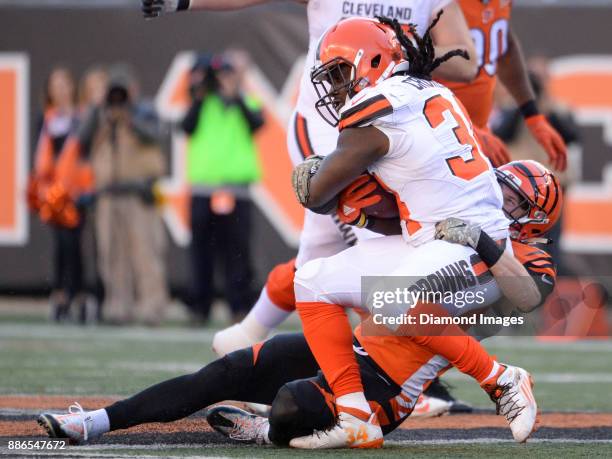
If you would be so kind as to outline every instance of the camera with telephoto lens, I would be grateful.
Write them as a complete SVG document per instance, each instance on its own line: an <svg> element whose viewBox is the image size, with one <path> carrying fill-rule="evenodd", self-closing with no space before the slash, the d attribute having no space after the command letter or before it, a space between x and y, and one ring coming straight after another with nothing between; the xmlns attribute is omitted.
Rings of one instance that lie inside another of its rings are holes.
<svg viewBox="0 0 612 459"><path fill-rule="evenodd" d="M216 92L219 86L218 77L219 73L226 72L233 72L234 68L227 58L221 54L200 54L191 69L192 74L200 73L203 75L201 79L194 80L190 86L190 93L192 97L204 90L206 92Z"/></svg>

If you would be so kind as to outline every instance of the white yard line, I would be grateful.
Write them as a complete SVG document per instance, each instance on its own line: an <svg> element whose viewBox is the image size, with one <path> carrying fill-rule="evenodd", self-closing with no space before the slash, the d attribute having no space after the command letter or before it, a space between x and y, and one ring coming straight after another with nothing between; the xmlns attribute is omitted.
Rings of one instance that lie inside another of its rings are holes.
<svg viewBox="0 0 612 459"><path fill-rule="evenodd" d="M71 325L37 324L30 324L5 322L0 325L0 340L12 338L53 339L62 339L71 340L75 339L96 340L118 339L132 341L194 342L192 343L210 342L216 330L206 328L197 330L182 328L163 328L153 329L142 327L83 327ZM482 343L488 348L515 350L520 349L532 349L536 347L543 350L554 350L559 352L565 349L575 352L612 351L612 340L582 340L566 342L562 341L543 341L537 340L532 337L506 337L489 338Z"/></svg>
<svg viewBox="0 0 612 459"><path fill-rule="evenodd" d="M534 372L532 374L536 383L562 384L583 383L612 383L612 373L599 373L553 372L550 373ZM472 381L472 378L456 371L450 371L444 375L444 379L459 381Z"/></svg>
<svg viewBox="0 0 612 459"><path fill-rule="evenodd" d="M136 341L179 342L202 343L211 342L215 332L209 329L193 330L176 328L170 329L153 329L141 327L86 327L45 324L1 323L0 328L0 340L20 338L31 339L44 339L85 340L89 342L93 340L117 340Z"/></svg>
<svg viewBox="0 0 612 459"><path fill-rule="evenodd" d="M147 450L163 450L186 449L200 450L209 448L230 447L238 447L243 446L231 443L223 444L197 444L158 444L124 445L118 444L78 446L59 451L19 451L20 454L38 456L65 454L67 456L89 457L93 456L108 457L135 457L134 455L126 454L120 455L113 451L124 450L128 451ZM512 444L516 442L506 438L476 438L472 439L446 439L424 440L387 440L384 445L393 446L404 446L409 447L417 445L427 446L475 444ZM612 444L612 439L585 439L575 438L553 439L537 439L529 439L527 443L542 444ZM214 456L202 455L182 456L163 456L167 458L224 458L227 456ZM0 448L0 454L16 453L5 448ZM159 453L149 455L140 455L137 457L160 457ZM258 447L254 446L251 448L256 451ZM270 446L264 448L271 450Z"/></svg>
<svg viewBox="0 0 612 459"><path fill-rule="evenodd" d="M473 439L446 439L424 440L386 440L384 445L412 446L416 444L421 445L439 445L462 444L487 444L510 443L517 443L513 440L505 438L501 439L495 438L475 438ZM587 444L591 444L595 443L600 444L612 444L612 439L594 439L590 440L586 439L574 439L570 438L558 439L552 439L532 438L527 441L527 443L552 443L565 444L570 443Z"/></svg>

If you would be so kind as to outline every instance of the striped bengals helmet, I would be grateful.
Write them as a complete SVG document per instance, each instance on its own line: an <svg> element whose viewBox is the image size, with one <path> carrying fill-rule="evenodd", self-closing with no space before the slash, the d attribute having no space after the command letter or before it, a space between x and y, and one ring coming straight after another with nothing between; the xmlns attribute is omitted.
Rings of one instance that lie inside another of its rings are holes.
<svg viewBox="0 0 612 459"><path fill-rule="evenodd" d="M375 19L354 17L342 20L326 31L319 41L316 56L317 63L311 74L311 80L319 98L315 106L320 115L332 126L336 126L339 120L337 113L347 100L366 87L375 85L390 75L398 63L402 61L402 49L395 33L391 27Z"/></svg>
<svg viewBox="0 0 612 459"><path fill-rule="evenodd" d="M510 233L512 239L521 241L540 236L549 231L559 218L563 201L562 190L556 177L543 165L533 160L522 160L508 163L496 169L495 173L499 182L516 192L523 200L513 209L509 211L504 209L506 216L511 220ZM523 216L516 218L512 215L520 207L526 211Z"/></svg>

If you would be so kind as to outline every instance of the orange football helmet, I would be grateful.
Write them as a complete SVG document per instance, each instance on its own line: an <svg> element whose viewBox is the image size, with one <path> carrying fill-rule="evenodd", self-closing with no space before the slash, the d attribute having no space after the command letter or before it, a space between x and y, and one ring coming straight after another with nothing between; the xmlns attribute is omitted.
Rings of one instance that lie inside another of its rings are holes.
<svg viewBox="0 0 612 459"><path fill-rule="evenodd" d="M563 200L562 190L556 177L543 165L533 160L512 161L494 170L500 185L509 187L523 199L512 209L508 209L504 205L504 212L511 221L510 230L510 238L521 241L540 236L549 231L559 218Z"/></svg>
<svg viewBox="0 0 612 459"><path fill-rule="evenodd" d="M319 97L315 106L320 115L332 126L337 126L339 119L339 110L347 101L364 88L374 85L390 75L398 63L402 61L402 48L393 29L375 19L354 17L340 21L325 32L319 42L316 56L318 64L311 73L311 80Z"/></svg>

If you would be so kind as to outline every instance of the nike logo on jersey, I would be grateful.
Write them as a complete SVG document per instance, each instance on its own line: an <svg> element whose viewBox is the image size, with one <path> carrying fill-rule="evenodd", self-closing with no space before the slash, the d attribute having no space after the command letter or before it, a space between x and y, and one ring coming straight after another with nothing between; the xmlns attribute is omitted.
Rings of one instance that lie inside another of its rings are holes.
<svg viewBox="0 0 612 459"><path fill-rule="evenodd" d="M542 282L543 282L550 285L554 285L554 283L551 277L552 276L550 276L546 274L542 274L541 278Z"/></svg>

